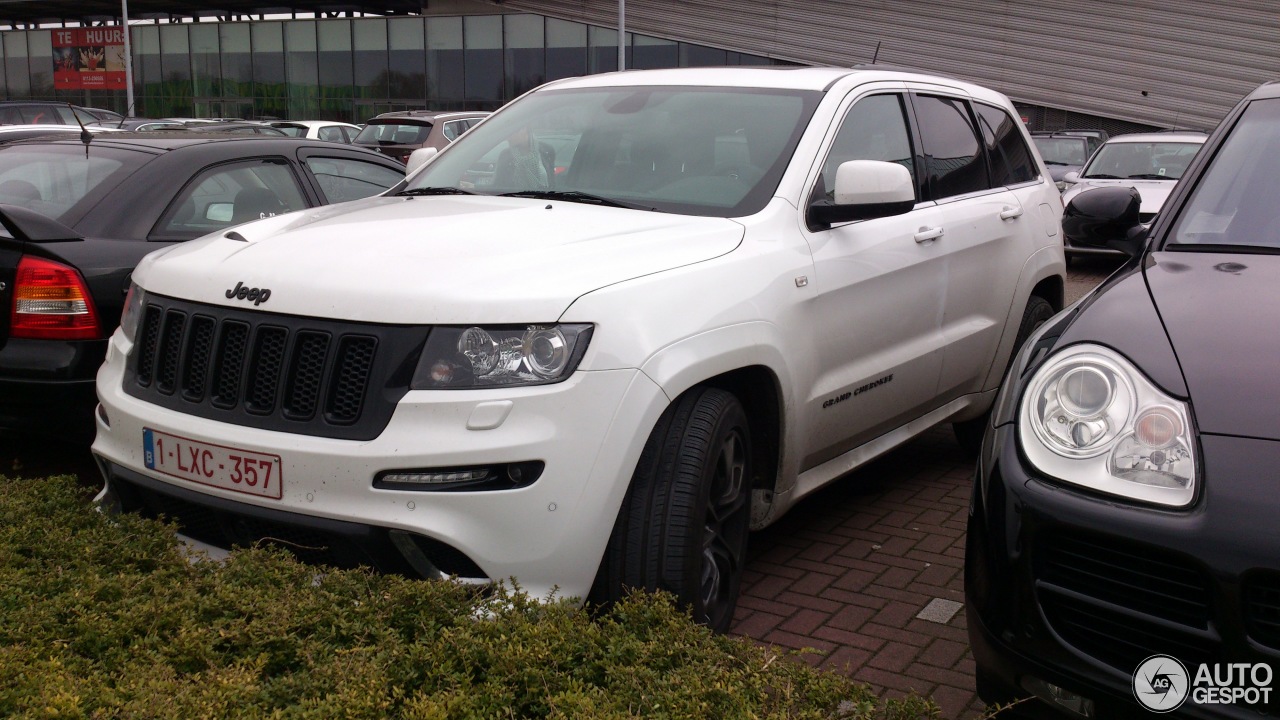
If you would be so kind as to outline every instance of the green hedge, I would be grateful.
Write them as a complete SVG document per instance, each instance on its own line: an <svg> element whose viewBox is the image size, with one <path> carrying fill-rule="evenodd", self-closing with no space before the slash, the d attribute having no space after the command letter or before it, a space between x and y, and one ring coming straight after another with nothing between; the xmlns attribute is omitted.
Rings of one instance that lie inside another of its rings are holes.
<svg viewBox="0 0 1280 720"><path fill-rule="evenodd" d="M743 718L926 717L937 711L919 698L881 704L865 687L739 639L715 636L693 624L662 596L639 594L595 617L566 603L534 599L502 590L486 595L453 583L416 581L356 571L316 570L274 550L240 550L225 563L190 563L180 551L171 528L133 516L109 517L90 511L85 492L72 478L12 479L0 476L0 717L41 718Z"/></svg>

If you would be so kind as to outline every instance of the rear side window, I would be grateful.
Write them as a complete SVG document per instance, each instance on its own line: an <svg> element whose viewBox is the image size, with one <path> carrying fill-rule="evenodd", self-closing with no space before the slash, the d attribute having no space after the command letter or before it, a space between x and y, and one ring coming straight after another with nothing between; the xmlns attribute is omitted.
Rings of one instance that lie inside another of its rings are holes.
<svg viewBox="0 0 1280 720"><path fill-rule="evenodd" d="M361 132L354 142L363 144L380 145L405 145L426 143L432 127L428 124L370 123Z"/></svg>
<svg viewBox="0 0 1280 720"><path fill-rule="evenodd" d="M958 99L924 95L916 95L913 101L920 130L933 199L940 199L988 189L989 183L982 150L971 122L965 102Z"/></svg>
<svg viewBox="0 0 1280 720"><path fill-rule="evenodd" d="M378 164L346 158L318 157L310 157L305 160L305 164L315 177L327 201L333 203L360 199L380 193L398 183L405 177L403 171L397 171Z"/></svg>
<svg viewBox="0 0 1280 720"><path fill-rule="evenodd" d="M996 186L1009 186L1034 180L1038 174L1035 163L1019 129L1008 113L997 107L976 103L974 104L984 142L991 174L992 184Z"/></svg>
<svg viewBox="0 0 1280 720"><path fill-rule="evenodd" d="M308 206L293 174L286 162L263 159L215 166L203 171L185 187L162 218L153 232L153 237L189 239L238 224L302 209Z"/></svg>
<svg viewBox="0 0 1280 720"><path fill-rule="evenodd" d="M326 126L319 129L318 136L319 140L334 142L347 142L343 134L343 129L339 126Z"/></svg>

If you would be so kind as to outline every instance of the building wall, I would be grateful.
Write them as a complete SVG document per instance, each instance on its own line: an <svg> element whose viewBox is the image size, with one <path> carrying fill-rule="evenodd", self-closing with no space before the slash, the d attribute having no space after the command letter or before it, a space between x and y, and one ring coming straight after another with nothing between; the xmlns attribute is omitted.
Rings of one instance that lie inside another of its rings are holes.
<svg viewBox="0 0 1280 720"><path fill-rule="evenodd" d="M1124 0L1074 0L1048 3L1037 0L733 0L630 0L626 5L628 30L725 48L800 63L844 66L870 62L880 44L878 61L952 75L998 89L1020 103L1165 127L1211 129L1237 100L1260 83L1280 77L1280 8L1273 0ZM506 0L502 6L605 26L616 26L618 3L612 0Z"/></svg>
<svg viewBox="0 0 1280 720"><path fill-rule="evenodd" d="M291 119L336 119L361 122L383 111L425 108L441 110L492 109L550 79L617 70L617 32L613 29L527 13L449 15L149 24L131 26L136 115L146 117L273 117ZM125 91L55 90L50 29L0 32L0 88L8 99L53 99L125 112ZM639 67L773 63L771 59L685 42L629 33L633 46L628 63Z"/></svg>

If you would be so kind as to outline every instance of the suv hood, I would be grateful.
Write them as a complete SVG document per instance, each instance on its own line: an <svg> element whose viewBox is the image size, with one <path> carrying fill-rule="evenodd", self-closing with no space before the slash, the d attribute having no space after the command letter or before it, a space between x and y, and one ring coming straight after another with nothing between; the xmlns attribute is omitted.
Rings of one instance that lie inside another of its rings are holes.
<svg viewBox="0 0 1280 720"><path fill-rule="evenodd" d="M1201 432L1280 440L1280 381L1272 365L1280 354L1280 334L1273 331L1280 317L1280 256L1177 252L1154 252L1145 273L1151 294L1179 361L1187 386L1197 423Z"/></svg>
<svg viewBox="0 0 1280 720"><path fill-rule="evenodd" d="M147 256L134 275L148 292L212 304L254 308L266 312L396 324L454 324L550 322L556 320L577 297L610 284L714 258L732 251L741 241L745 227L731 220L592 206L570 202L477 196L379 197L257 221ZM269 300L260 305L226 296L236 286L270 289Z"/></svg>

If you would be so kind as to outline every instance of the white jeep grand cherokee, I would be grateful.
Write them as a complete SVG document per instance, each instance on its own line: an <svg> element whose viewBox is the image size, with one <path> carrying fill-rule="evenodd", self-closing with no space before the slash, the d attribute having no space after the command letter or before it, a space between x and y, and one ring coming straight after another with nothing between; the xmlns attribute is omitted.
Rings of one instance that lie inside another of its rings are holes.
<svg viewBox="0 0 1280 720"><path fill-rule="evenodd" d="M93 447L108 481L101 498L115 507L174 517L189 535L221 547L272 539L313 560L483 581L514 577L531 593L613 600L627 587L665 588L692 606L696 617L723 631L731 621L750 528L766 527L807 494L938 423L953 422L972 444L1017 341L1062 303L1064 267L1059 195L1005 96L952 79L872 68L690 69L600 75L549 83L494 114L382 197L262 220L153 254L138 267L123 320L99 376L98 435Z"/></svg>

